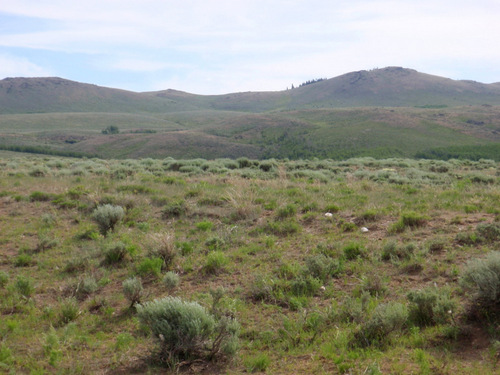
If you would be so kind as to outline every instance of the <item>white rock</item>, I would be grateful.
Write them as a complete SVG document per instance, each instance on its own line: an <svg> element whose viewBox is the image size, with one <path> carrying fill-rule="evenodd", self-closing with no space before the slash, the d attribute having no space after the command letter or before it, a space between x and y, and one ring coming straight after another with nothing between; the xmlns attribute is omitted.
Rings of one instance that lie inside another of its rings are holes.
<svg viewBox="0 0 500 375"><path fill-rule="evenodd" d="M365 227L363 227L360 229L362 233L365 233L369 232L369 229Z"/></svg>
<svg viewBox="0 0 500 375"><path fill-rule="evenodd" d="M325 212L325 217L331 217L334 215L332 213L328 212L326 214Z"/></svg>

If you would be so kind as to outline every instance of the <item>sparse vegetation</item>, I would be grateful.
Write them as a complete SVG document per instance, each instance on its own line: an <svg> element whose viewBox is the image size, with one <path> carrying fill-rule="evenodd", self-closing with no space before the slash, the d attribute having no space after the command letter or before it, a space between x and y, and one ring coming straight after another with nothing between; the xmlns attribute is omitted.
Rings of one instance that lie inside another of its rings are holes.
<svg viewBox="0 0 500 375"><path fill-rule="evenodd" d="M489 160L476 161L456 160L447 161L361 158L345 160L203 160L148 159L136 160L67 159L29 156L18 158L0 158L0 217L2 230L0 262L0 349L1 371L8 373L52 372L67 373L135 372L140 362L140 371L153 374L196 371L223 372L312 373L402 373L441 370L456 374L492 373L496 362L495 342L499 338L496 265L498 249L498 164ZM167 304L170 315L180 311L182 318L171 337L159 322ZM209 323L207 331L197 330L195 315ZM485 183L466 176L485 175ZM158 312L144 317L146 307ZM43 171L43 175L29 175L34 170Z"/></svg>

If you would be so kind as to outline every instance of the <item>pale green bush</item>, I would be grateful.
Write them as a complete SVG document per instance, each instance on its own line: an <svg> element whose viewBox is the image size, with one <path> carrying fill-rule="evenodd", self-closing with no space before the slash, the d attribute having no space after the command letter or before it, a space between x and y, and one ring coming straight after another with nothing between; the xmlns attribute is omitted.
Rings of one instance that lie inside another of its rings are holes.
<svg viewBox="0 0 500 375"><path fill-rule="evenodd" d="M406 323L408 316L408 312L406 306L400 303L393 302L391 303L381 304L376 307L371 317L362 325L360 329L355 335L355 344L362 347L371 345L382 346L386 344L389 341L391 333L399 331L403 328Z"/></svg>
<svg viewBox="0 0 500 375"><path fill-rule="evenodd" d="M434 288L428 288L428 289L410 292L407 297L410 302L409 311L409 320L414 324L418 326L428 326L447 323L452 320L454 314L456 309L456 304L451 297L449 290Z"/></svg>
<svg viewBox="0 0 500 375"><path fill-rule="evenodd" d="M136 304L141 302L141 299L144 293L144 291L141 280L135 277L133 277L126 280L122 282L123 293L126 298L130 301L130 308Z"/></svg>
<svg viewBox="0 0 500 375"><path fill-rule="evenodd" d="M163 283L168 290L173 289L177 287L180 281L180 278L178 274L172 271L168 271L164 276L163 279Z"/></svg>
<svg viewBox="0 0 500 375"><path fill-rule="evenodd" d="M115 226L123 219L125 214L124 209L120 206L115 206L110 204L106 204L96 208L92 214L92 218L97 224L102 235L106 235L110 231L114 230Z"/></svg>
<svg viewBox="0 0 500 375"><path fill-rule="evenodd" d="M137 309L139 320L151 329L160 346L160 357L170 363L180 359L192 359L201 358L210 360L222 355L233 355L235 350L239 326L236 320L225 317L217 318L196 302L188 302L176 297L168 297L137 305Z"/></svg>
<svg viewBox="0 0 500 375"><path fill-rule="evenodd" d="M484 314L494 313L498 314L498 307L500 303L500 252L497 251L489 253L485 259L474 260L468 263L460 283L468 290L473 293L474 306L480 309Z"/></svg>

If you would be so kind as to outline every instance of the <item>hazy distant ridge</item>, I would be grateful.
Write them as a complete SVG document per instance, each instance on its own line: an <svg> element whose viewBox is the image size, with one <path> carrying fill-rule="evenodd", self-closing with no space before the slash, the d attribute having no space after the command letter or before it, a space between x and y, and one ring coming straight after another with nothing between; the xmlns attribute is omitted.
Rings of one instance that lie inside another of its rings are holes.
<svg viewBox="0 0 500 375"><path fill-rule="evenodd" d="M403 107L426 106L448 106L490 104L500 104L500 83L486 84L470 81L458 81L422 73L409 69L394 67L373 70L353 72L312 84L293 89L274 92L255 92L233 93L221 95L197 95L175 90L139 93L76 82L54 77L44 78L6 78L0 82L0 113L62 112L151 112L155 113L212 109L257 112L285 109L359 107L368 106Z"/></svg>

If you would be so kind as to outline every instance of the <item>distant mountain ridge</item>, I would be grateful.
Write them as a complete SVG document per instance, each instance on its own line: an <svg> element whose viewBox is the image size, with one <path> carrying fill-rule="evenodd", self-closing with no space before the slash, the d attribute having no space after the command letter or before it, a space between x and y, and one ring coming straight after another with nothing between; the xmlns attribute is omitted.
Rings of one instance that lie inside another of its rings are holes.
<svg viewBox="0 0 500 375"><path fill-rule="evenodd" d="M294 89L271 92L254 92L232 93L220 95L198 95L170 89L161 91L140 93L72 81L56 77L40 78L7 78L0 81L0 113L73 112L150 112L157 113L177 111L208 110L206 109L257 112L311 108L337 108L375 106L392 107L439 106L451 106L488 104L495 105L500 104L500 83L488 84L463 80L459 81L417 72L416 70L397 67L386 68L353 72Z"/></svg>

